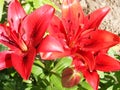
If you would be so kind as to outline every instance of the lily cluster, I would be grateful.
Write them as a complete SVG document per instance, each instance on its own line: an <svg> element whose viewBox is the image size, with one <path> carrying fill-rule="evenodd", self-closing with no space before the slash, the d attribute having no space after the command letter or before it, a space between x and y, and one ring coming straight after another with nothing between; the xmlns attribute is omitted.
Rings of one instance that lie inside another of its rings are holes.
<svg viewBox="0 0 120 90"><path fill-rule="evenodd" d="M92 86L94 90L98 90L99 80L99 76L97 72L98 70L101 71L107 72L120 70L120 62L112 57L108 56L107 52L109 48L117 44L119 44L120 40L119 36L104 30L102 30L98 28L101 22L108 12L109 12L110 8L108 7L104 7L97 10L88 15L84 14L82 9L78 0L63 0L62 7L62 17L61 19L54 15L50 24L48 28L49 35L46 36L41 43L40 47L38 49L42 58L42 59L49 60L54 60L58 58L63 58L61 57L67 56L71 57L73 61L72 62L71 66L66 68L64 70L62 74L62 82L63 86L67 87L71 87L79 83L82 76L86 79L88 83Z"/></svg>
<svg viewBox="0 0 120 90"><path fill-rule="evenodd" d="M62 83L64 87L71 87L78 84L82 75L93 88L94 90L98 90L99 80L99 76L97 72L98 70L101 71L107 72L120 70L120 62L117 60L109 56L107 53L110 47L120 43L120 37L112 33L105 30L102 30L98 28L101 22L108 12L109 12L110 8L108 7L104 7L97 10L88 15L84 14L81 6L78 0L63 0L62 7L62 17L61 19L55 15L54 14L54 9L53 7L49 5L45 5L39 8L30 14L28 16L20 4L17 0L13 0L9 5L8 10L8 23L6 24L0 24L0 43L1 43L9 47L9 50L7 51L0 52L0 70L11 67L14 67L19 74L20 74L23 79L28 79L30 75L32 66L35 58L38 53L39 53L41 58L44 60L55 60L63 57L68 56L72 58L72 62L71 66L63 70L62 77ZM44 35L46 31L47 28L49 34L48 35Z"/></svg>

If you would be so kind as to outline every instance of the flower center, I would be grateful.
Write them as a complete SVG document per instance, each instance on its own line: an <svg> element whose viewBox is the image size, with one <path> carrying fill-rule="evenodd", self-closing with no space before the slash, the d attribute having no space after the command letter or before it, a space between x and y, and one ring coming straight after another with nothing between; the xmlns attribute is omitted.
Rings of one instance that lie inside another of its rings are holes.
<svg viewBox="0 0 120 90"><path fill-rule="evenodd" d="M25 41L21 41L20 47L23 52L24 50L24 52L28 50L28 48L24 42Z"/></svg>

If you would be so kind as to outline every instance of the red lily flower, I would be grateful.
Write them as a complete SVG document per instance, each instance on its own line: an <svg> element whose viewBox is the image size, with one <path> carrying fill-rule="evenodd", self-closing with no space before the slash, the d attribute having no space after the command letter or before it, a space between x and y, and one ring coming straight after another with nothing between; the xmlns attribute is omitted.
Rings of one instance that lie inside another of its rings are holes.
<svg viewBox="0 0 120 90"><path fill-rule="evenodd" d="M49 35L45 37L41 44L41 45L38 50L38 52L40 52L42 59L46 59L49 60L62 57L64 56L68 56L73 54L77 52L75 51L79 49L82 50L87 50L85 51L91 50L95 51L99 50L103 48L108 48L118 43L119 39L120 38L116 35L104 30L99 30L98 27L105 15L108 13L109 9L108 7L105 7L97 10L87 16L85 16L79 3L78 0L63 0L62 14L62 18L61 20L56 16L54 16L48 29L49 33Z"/></svg>
<svg viewBox="0 0 120 90"><path fill-rule="evenodd" d="M98 70L101 71L108 72L112 71L116 71L120 70L120 62L117 60L107 55L106 52L103 51L101 52L92 53L94 52L90 53L92 52L83 52L82 50L81 55L82 56L76 57L75 57L72 64L73 64L76 71L77 72L82 72L85 78L90 84L94 89L94 90L98 90L99 78L99 76L97 72Z"/></svg>
<svg viewBox="0 0 120 90"><path fill-rule="evenodd" d="M105 55L101 55L101 54L94 58L93 52L94 53L104 49L109 49L110 47L115 45L119 43L119 38L118 36L107 31L102 30L98 29L99 26L102 20L108 12L110 10L109 7L107 7L101 8L93 12L87 16L85 16L79 3L78 0L63 0L62 14L62 18L61 20L56 16L54 16L48 29L49 35L48 35L43 39L41 44L39 48L38 47L38 52L40 52L41 58L47 60L52 60L57 58L61 58L65 56L71 56L73 59L73 63L75 66L76 68L77 64L79 68L83 68L78 70L84 74L84 75L88 82L93 86L94 90L97 90L99 79L99 77L96 71L97 70L107 71L111 71L120 70L119 63L119 62L112 58ZM72 75L74 75L74 73L71 73L67 78L70 78L68 85L62 85L65 86L69 87L76 85L76 83L72 82L72 84L70 84L71 80L77 80L77 83L79 83L78 80L79 79L78 76L74 77L71 78ZM63 73L62 82L63 82L65 74L65 78L68 70L64 70ZM100 63L101 61L103 62L103 66L106 67L106 70L102 68ZM113 68L116 62L117 66L116 68ZM104 57L105 59L100 58L100 57ZM91 78L91 77L94 77L92 81ZM98 62L96 64L96 61L100 61ZM66 84L66 83L62 83L64 84Z"/></svg>
<svg viewBox="0 0 120 90"><path fill-rule="evenodd" d="M54 10L51 6L47 5L45 5L40 8L39 8L33 12L31 14L27 15L22 7L18 1L19 0L14 0L9 4L8 11L8 25L6 24L0 24L0 43L1 43L9 47L9 51L0 52L0 70L10 67L14 67L19 74L20 74L23 79L28 79L30 75L32 66L34 60L36 55L36 51L39 45L46 30L48 25L49 24L54 12Z"/></svg>

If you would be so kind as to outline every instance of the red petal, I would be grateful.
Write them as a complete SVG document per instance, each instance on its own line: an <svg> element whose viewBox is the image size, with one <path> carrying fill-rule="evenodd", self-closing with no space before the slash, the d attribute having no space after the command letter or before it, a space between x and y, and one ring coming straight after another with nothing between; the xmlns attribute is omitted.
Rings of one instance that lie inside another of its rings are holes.
<svg viewBox="0 0 120 90"><path fill-rule="evenodd" d="M63 38L65 38L65 36L64 36L66 33L62 23L60 19L56 16L55 15L52 19L50 24L48 30L50 34L51 35Z"/></svg>
<svg viewBox="0 0 120 90"><path fill-rule="evenodd" d="M49 60L58 58L66 56L71 54L69 48L67 49L66 50L60 40L53 37L49 35L50 36L46 36L46 38L44 38L40 45L41 46L39 46L37 51L40 52L41 56L42 59L46 59Z"/></svg>
<svg viewBox="0 0 120 90"><path fill-rule="evenodd" d="M105 54L99 54L96 59L97 63L96 61L96 70L98 70L107 72L120 70L120 62L117 60Z"/></svg>
<svg viewBox="0 0 120 90"><path fill-rule="evenodd" d="M59 58L60 58L71 55L71 52L68 50L63 51L65 52L56 52L58 51L54 52L40 52L40 55L42 59L47 60L55 60Z"/></svg>
<svg viewBox="0 0 120 90"><path fill-rule="evenodd" d="M110 48L110 47L115 45L119 43L119 36L116 35L107 31L99 30L95 31L91 32L93 33L89 33L87 37L90 37L88 39L84 39L84 37L82 42L81 40L81 44L83 44L83 49L88 50L100 50L106 48Z"/></svg>
<svg viewBox="0 0 120 90"><path fill-rule="evenodd" d="M99 76L96 71L92 72L87 71L83 73L85 77L88 82L93 88L94 90L98 90L99 80Z"/></svg>
<svg viewBox="0 0 120 90"><path fill-rule="evenodd" d="M10 2L12 3L9 4L8 11L8 20L10 24L14 31L15 30L17 33L18 31L18 29L20 24L22 20L26 15L26 14L20 3L19 4L18 0L14 0Z"/></svg>
<svg viewBox="0 0 120 90"><path fill-rule="evenodd" d="M12 66L11 59L11 52L7 51L2 51L4 52L0 52L0 70L11 67Z"/></svg>
<svg viewBox="0 0 120 90"><path fill-rule="evenodd" d="M13 51L15 51L19 52L21 50L15 45L11 44L10 40L11 38L17 42L18 42L18 38L17 40L16 37L12 37L14 38L10 37L12 36L14 35L15 36L13 32L11 33L13 34L10 33L9 29L10 31L11 29L3 24L0 24L0 43L1 43L7 46ZM11 34L11 35L11 36L9 35Z"/></svg>
<svg viewBox="0 0 120 90"><path fill-rule="evenodd" d="M95 67L96 62L92 53L90 52L85 52L82 51L78 53L81 54L82 59L84 60L85 64L87 64L88 67L90 71L92 71L96 68Z"/></svg>
<svg viewBox="0 0 120 90"><path fill-rule="evenodd" d="M3 39L2 34L6 35L6 28L7 28L4 24L0 24L0 39Z"/></svg>
<svg viewBox="0 0 120 90"><path fill-rule="evenodd" d="M83 20L84 16L83 11L78 0L63 0L62 13L62 18L64 26L66 29L66 30L70 30L66 32L68 32L68 33L72 30L78 30L80 24L83 24ZM77 31L76 32L77 34Z"/></svg>
<svg viewBox="0 0 120 90"><path fill-rule="evenodd" d="M48 35L50 36L46 36L46 39L45 37L38 48L38 51L41 52L63 52L64 50L62 45L61 42L52 36Z"/></svg>
<svg viewBox="0 0 120 90"><path fill-rule="evenodd" d="M12 54L12 62L13 66L19 74L20 74L22 78L27 80L29 78L31 71L34 59L35 59L36 51L34 48L32 48L27 52L22 54L18 54L16 53Z"/></svg>
<svg viewBox="0 0 120 90"><path fill-rule="evenodd" d="M96 63L92 53L90 52L79 51L79 53L78 51L75 57L75 55L71 57L73 57L73 63L72 63L75 67L76 70L81 71L85 71L86 69L90 69L88 70L93 71L95 69L95 65Z"/></svg>
<svg viewBox="0 0 120 90"><path fill-rule="evenodd" d="M81 72L86 70L87 68L88 70L88 67L84 61L81 56L79 57L80 56L76 56L72 57L73 59L72 64L77 71Z"/></svg>
<svg viewBox="0 0 120 90"><path fill-rule="evenodd" d="M103 19L109 11L111 9L108 7L103 7L105 8L101 8L93 12L89 15L86 17L85 18L85 29L95 28L99 28L98 27Z"/></svg>
<svg viewBox="0 0 120 90"><path fill-rule="evenodd" d="M22 24L22 28L20 29L24 30L25 34L24 33L23 37L27 44L29 43L29 39L30 41L32 37L34 39L34 43L36 47L40 42L48 26L50 22L50 20L51 20L54 13L54 8L52 8L52 7L48 5L45 5L43 6L40 8L39 8L29 15L27 16L26 17L23 22Z"/></svg>
<svg viewBox="0 0 120 90"><path fill-rule="evenodd" d="M10 48L10 50L17 52L22 52L20 51L22 50L17 47L13 45L8 42L0 40L1 43Z"/></svg>
<svg viewBox="0 0 120 90"><path fill-rule="evenodd" d="M62 76L62 84L63 86L68 88L71 87L72 87L78 84L80 80L80 76L78 72L77 72L71 68L67 68L63 71Z"/></svg>

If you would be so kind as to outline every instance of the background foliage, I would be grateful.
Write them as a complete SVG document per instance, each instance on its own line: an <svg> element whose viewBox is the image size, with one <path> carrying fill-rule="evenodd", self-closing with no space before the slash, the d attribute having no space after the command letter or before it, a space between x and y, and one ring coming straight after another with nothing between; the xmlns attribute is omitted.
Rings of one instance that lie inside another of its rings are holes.
<svg viewBox="0 0 120 90"><path fill-rule="evenodd" d="M65 57L61 59L57 60L53 62L54 61L44 61L40 60L40 57L36 57L36 59L33 66L31 75L29 80L23 80L19 75L13 68L7 69L0 71L0 90L92 90L91 86L81 77L81 81L80 81L79 85L76 86L72 88L66 88L62 87L61 80L61 74L64 68L68 67L71 63L71 61L72 61L70 57ZM100 76L100 81L99 90L120 90L120 72L112 72L106 73L98 71L98 72ZM27 13L30 13L35 9L43 5L44 4L49 4L53 6L56 10L57 13L55 14L60 15L58 14L60 11L60 7L58 7L55 3L50 0L20 0L21 3ZM6 21L7 15L7 8L9 3L3 0L0 0L0 22L2 23ZM120 46L118 45L110 49L108 53L112 56L119 59L120 61L120 51L119 53ZM3 51L7 49L8 48L0 44L0 51ZM61 3L61 1L59 0L57 2Z"/></svg>

